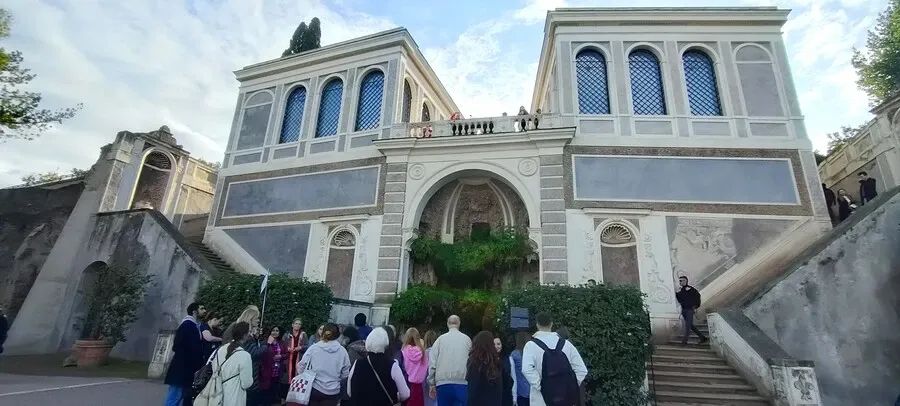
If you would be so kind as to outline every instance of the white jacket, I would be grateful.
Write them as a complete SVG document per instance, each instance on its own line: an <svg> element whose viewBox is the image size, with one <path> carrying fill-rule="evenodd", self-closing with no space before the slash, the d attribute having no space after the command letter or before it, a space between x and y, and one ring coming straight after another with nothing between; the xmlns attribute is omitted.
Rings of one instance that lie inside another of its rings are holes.
<svg viewBox="0 0 900 406"><path fill-rule="evenodd" d="M213 371L214 375L221 367L221 377L224 382L223 387L223 402L222 406L246 406L246 390L251 387L254 381L253 377L252 360L249 353L241 349L236 350L231 356L226 359L228 345L223 345L217 351L219 363L213 362Z"/></svg>
<svg viewBox="0 0 900 406"><path fill-rule="evenodd" d="M530 341L525 345L523 352L522 372L530 385L530 405L535 406L545 406L541 391L541 381L542 363L544 352L537 344ZM579 353L572 343L567 340L563 347L563 351L566 355L575 374L579 385L583 382L587 374L587 369ZM549 348L555 348L560 337L554 332L539 331L532 336L542 341Z"/></svg>

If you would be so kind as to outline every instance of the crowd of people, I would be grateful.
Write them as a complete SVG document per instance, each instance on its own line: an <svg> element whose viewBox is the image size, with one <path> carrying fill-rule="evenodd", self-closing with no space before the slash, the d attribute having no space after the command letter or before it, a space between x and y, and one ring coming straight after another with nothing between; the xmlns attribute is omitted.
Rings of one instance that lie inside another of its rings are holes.
<svg viewBox="0 0 900 406"><path fill-rule="evenodd" d="M522 330L515 337L516 349L505 353L502 340L488 331L482 331L471 338L459 330L461 318L451 315L447 321L448 331L441 335L433 329L422 334L414 327L399 335L392 326L370 327L363 313L355 315L354 325L342 328L330 322L320 326L312 336L306 336L302 319L295 319L287 332L275 326L261 332L259 308L249 305L236 321L222 331L223 319L200 303L191 303L187 309L187 315L176 331L172 349L174 353L165 378L168 389L165 406L191 406L198 395L205 400L212 390L217 404L224 406L249 406L296 405L286 402L292 381L307 370L313 371L308 406L426 406L513 406L572 406L584 404L584 381L588 368L562 328L553 333L551 316L545 312L536 315L537 332L532 335ZM204 367L216 378L198 389L195 378Z"/></svg>

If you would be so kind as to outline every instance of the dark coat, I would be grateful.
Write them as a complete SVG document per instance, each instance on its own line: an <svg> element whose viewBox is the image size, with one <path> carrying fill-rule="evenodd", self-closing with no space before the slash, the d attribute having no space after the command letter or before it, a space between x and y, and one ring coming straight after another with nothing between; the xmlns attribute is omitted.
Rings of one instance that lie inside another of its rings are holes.
<svg viewBox="0 0 900 406"><path fill-rule="evenodd" d="M0 315L0 354L4 353L3 352L3 346L7 338L8 334L9 325L7 317L4 315Z"/></svg>
<svg viewBox="0 0 900 406"><path fill-rule="evenodd" d="M876 198L877 196L876 180L873 178L867 178L867 179L859 181L860 185L859 195L861 203L864 204Z"/></svg>
<svg viewBox="0 0 900 406"><path fill-rule="evenodd" d="M184 320L178 328L174 337L172 350L174 354L167 371L164 383L170 385L186 388L191 388L193 381L195 372L203 366L206 360L203 357L203 342L197 324L190 320Z"/></svg>
<svg viewBox="0 0 900 406"><path fill-rule="evenodd" d="M261 377L262 367L264 363L264 357L268 349L267 345L265 343L261 344L254 338L248 338L241 347L251 355L253 375L253 384L247 391L257 391L261 390L260 386L261 382Z"/></svg>
<svg viewBox="0 0 900 406"><path fill-rule="evenodd" d="M676 298L679 303L682 307L682 309L688 309L692 310L699 307L701 304L701 296L699 292L693 287L689 285L684 285L676 294Z"/></svg>
<svg viewBox="0 0 900 406"><path fill-rule="evenodd" d="M504 374L501 366L501 372L495 380L491 381L484 372L468 367L466 376L468 396L468 406L493 406L504 405ZM511 396L511 391L506 396Z"/></svg>
<svg viewBox="0 0 900 406"><path fill-rule="evenodd" d="M503 385L502 386L503 390L502 397L502 406L513 406L514 402L513 395L513 381L512 374L515 373L511 370L512 366L511 363L512 361L510 357L502 356L501 354L502 381Z"/></svg>
<svg viewBox="0 0 900 406"><path fill-rule="evenodd" d="M353 406L391 406L397 402L397 395L398 389L391 376L391 371L396 361L391 357L383 353L373 353L357 359L353 367L353 374L350 378L350 391L352 397L348 403ZM381 384L379 384L376 373L381 380ZM380 385L384 384L384 390ZM342 400L341 405L346 403ZM372 364L368 364L370 359Z"/></svg>

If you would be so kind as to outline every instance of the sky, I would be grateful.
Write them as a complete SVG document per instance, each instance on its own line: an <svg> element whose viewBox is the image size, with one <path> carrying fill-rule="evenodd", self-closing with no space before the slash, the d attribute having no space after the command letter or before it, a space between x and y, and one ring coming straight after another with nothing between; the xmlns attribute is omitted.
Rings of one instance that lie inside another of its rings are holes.
<svg viewBox="0 0 900 406"><path fill-rule="evenodd" d="M808 132L816 148L824 151L828 134L845 125L859 125L870 119L868 100L855 84L856 74L850 63L853 47L863 47L866 33L889 0L618 0L596 1L568 0L464 0L444 1L416 0L3 0L3 6L13 14L12 36L0 42L1 47L23 51L24 65L38 75L27 89L42 92L44 107L57 108L83 103L83 109L74 117L32 141L12 140L0 143L0 187L21 183L21 177L32 173L90 167L96 161L101 146L112 141L118 131L147 132L168 124L176 138L193 156L221 162L230 129L238 88L233 71L251 64L280 57L298 23L318 16L322 23L322 46L400 26L409 30L452 97L467 116L496 116L530 105L547 9L578 6L744 6L775 5L793 10L783 30Z"/></svg>

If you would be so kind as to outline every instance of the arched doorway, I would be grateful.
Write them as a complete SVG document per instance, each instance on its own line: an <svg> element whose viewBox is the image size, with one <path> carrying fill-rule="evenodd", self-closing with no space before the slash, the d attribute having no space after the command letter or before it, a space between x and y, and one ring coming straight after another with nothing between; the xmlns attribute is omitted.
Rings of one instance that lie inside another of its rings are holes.
<svg viewBox="0 0 900 406"><path fill-rule="evenodd" d="M172 156L161 151L157 150L150 150L144 157L141 167L138 172L137 178L130 207L131 209L142 208L153 208L163 212L167 201L169 188L171 182L175 162Z"/></svg>
<svg viewBox="0 0 900 406"><path fill-rule="evenodd" d="M463 169L434 179L426 183L414 202L418 202L414 210L404 222L417 232L406 241L408 252L405 280L406 284L423 284L455 287L496 289L515 284L538 282L540 278L537 244L531 240L532 213L527 198L523 198L515 184L494 172L482 169ZM458 250L455 254L462 261L471 260L478 264L476 256L487 250L497 249L499 244L510 253L521 257L519 262L511 261L512 265L504 264L499 268L494 261L484 267L483 272L471 271L473 262L469 262L466 274L454 274L448 270L455 267L457 271L462 267L439 258L435 260L422 259L423 241L440 250L444 250L444 258L451 254L446 250Z"/></svg>
<svg viewBox="0 0 900 406"><path fill-rule="evenodd" d="M89 319L90 310L87 298L88 298L96 287L100 274L108 268L108 264L102 261L95 261L87 266L83 271L81 275L72 305L72 309L68 326L71 330L64 342L70 343L77 339L83 339L90 333L93 321Z"/></svg>

